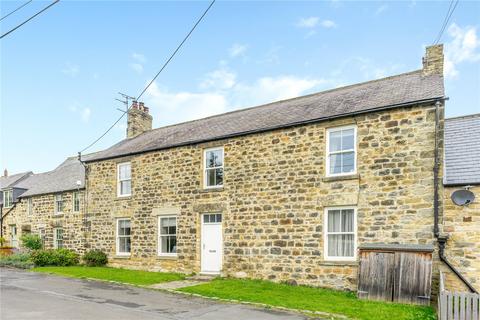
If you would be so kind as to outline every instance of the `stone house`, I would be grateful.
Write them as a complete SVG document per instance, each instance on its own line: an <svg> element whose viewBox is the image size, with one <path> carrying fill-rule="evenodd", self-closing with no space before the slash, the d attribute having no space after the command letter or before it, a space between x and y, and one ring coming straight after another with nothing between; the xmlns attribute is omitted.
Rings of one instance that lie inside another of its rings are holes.
<svg viewBox="0 0 480 320"><path fill-rule="evenodd" d="M127 138L107 149L81 158L82 164L71 158L67 159L80 168L82 185L22 194L8 224L27 225L36 233L42 225L50 237L49 246L53 246L55 229L62 226L64 245L75 250L99 249L108 253L110 265L129 268L258 278L342 289L356 290L358 283L359 248L366 245L436 246L447 243L441 259L437 248L434 253L434 276L441 269L445 271L452 286L462 288L467 284L479 290L480 272L478 248L469 244L479 237L478 201L462 208L451 204L450 195L454 190L478 183L463 180L460 184L450 184L460 171L450 171L458 155L450 156L449 148L461 142L457 133L450 135L456 119L444 120L443 45L427 47L422 69L394 76L152 130L152 118L146 105L134 102L128 114ZM81 194L81 210L59 216L53 215L55 194L62 191L68 204L75 189ZM44 204L35 219L27 215L29 198ZM58 175L56 179L74 181L68 175ZM444 152L444 123L447 148ZM444 153L448 161L443 165ZM29 180L35 185L33 176Z"/></svg>
<svg viewBox="0 0 480 320"><path fill-rule="evenodd" d="M154 270L211 273L239 277L263 278L277 281L294 280L298 283L343 289L355 289L357 285L358 262L357 248L366 243L434 244L434 185L435 145L438 144L440 162L443 155L443 116L444 102L442 46L428 47L423 69L395 76L152 130L148 112L143 105L133 105L130 112L129 126L140 120L136 132L128 131L128 138L86 160L88 201L87 210L91 227L87 245L108 252L111 265ZM444 201L440 197L437 206L441 207Z"/></svg>
<svg viewBox="0 0 480 320"><path fill-rule="evenodd" d="M6 235L5 239L14 247L20 247L19 239L22 234L29 233L40 234L45 248L58 248L65 247L83 251L84 245L84 201L85 189L84 182L85 170L83 166L74 156L67 159L55 169L49 172L34 174L30 172L23 178L15 181L9 188L19 191L8 204L2 206L2 234ZM11 180L13 176L4 178Z"/></svg>

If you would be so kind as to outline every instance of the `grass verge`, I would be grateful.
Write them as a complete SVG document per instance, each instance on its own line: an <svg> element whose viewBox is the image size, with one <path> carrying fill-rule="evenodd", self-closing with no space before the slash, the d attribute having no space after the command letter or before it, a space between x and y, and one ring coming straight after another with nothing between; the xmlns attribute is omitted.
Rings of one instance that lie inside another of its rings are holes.
<svg viewBox="0 0 480 320"><path fill-rule="evenodd" d="M361 300L356 297L354 293L326 289L322 289L303 286L293 286L258 280L222 279L216 279L211 282L195 286L178 289L178 291L197 294L204 296L267 304L273 306L302 310L317 311L346 316L353 319L374 319L379 320L386 319L407 320L436 319L433 308L429 307Z"/></svg>
<svg viewBox="0 0 480 320"><path fill-rule="evenodd" d="M179 280L183 280L185 276L181 274L143 271L106 267L69 266L71 267L37 267L32 269L32 271L39 272L61 275L63 276L77 278L86 278L118 282L123 283L141 286L145 286L159 283Z"/></svg>

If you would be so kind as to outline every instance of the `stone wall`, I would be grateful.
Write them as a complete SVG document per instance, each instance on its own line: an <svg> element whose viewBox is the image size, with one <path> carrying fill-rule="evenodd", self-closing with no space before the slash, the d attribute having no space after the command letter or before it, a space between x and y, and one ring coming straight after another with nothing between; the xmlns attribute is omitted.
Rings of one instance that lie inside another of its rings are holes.
<svg viewBox="0 0 480 320"><path fill-rule="evenodd" d="M467 206L458 206L453 203L451 199L451 193L464 187L445 187L445 205L443 227L443 231L450 236L446 247L445 254L448 259L473 286L480 292L480 186L476 186L469 189L476 195L475 201ZM449 290L468 291L468 289L449 269L441 268L445 270L446 278L446 285Z"/></svg>
<svg viewBox="0 0 480 320"><path fill-rule="evenodd" d="M14 209L6 217L4 223L4 235L7 240L10 240L10 226L16 224L17 228L19 244L21 244L20 237L30 229L30 233L39 234L41 228L45 230L45 248L53 248L54 234L54 228L63 227L63 231L64 247L75 250L80 253L84 251L85 234L84 233L84 191L80 190L79 194L80 200L80 209L77 213L73 211L73 205L72 201L73 195L72 191L62 193L64 202L64 207L63 214L55 214L55 194L50 194L31 196L32 200L33 210L31 214L28 213L28 198L21 198L21 201L17 203Z"/></svg>
<svg viewBox="0 0 480 320"><path fill-rule="evenodd" d="M434 117L435 106L403 108L238 137L225 140L146 153L134 156L89 163L87 185L89 218L91 225L87 246L107 251L112 265L143 269L194 272L200 272L200 213L223 212L224 251L223 274L231 276L244 276L280 281L293 279L298 283L342 289L356 289L357 262L327 262L324 258L323 223L325 208L335 206L356 206L358 214L358 229L357 244L377 242L422 244L433 243L433 209ZM357 174L340 178L327 178L325 174L326 129L347 124L357 125ZM223 145L225 154L224 188L206 191L202 186L202 166L203 148ZM176 212L178 217L178 257L157 257L157 218L165 212ZM130 257L116 257L115 252L115 221L121 217L130 217L132 225L132 251ZM132 197L117 198L116 173L117 163L131 161L132 175Z"/></svg>

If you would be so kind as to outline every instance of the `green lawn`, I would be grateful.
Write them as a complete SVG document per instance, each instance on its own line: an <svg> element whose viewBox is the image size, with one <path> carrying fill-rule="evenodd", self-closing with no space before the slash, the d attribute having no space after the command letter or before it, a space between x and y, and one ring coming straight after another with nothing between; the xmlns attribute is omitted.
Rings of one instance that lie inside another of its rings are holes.
<svg viewBox="0 0 480 320"><path fill-rule="evenodd" d="M150 272L106 267L96 267L74 266L69 267L37 267L32 269L33 271L46 273L50 273L69 277L80 278L87 278L112 281L135 285L150 285L158 283L178 280L182 280L186 277L182 274L172 273Z"/></svg>
<svg viewBox="0 0 480 320"><path fill-rule="evenodd" d="M295 309L314 311L319 311L346 316L353 319L366 319L370 320L393 319L397 320L436 319L434 311L431 307L426 307L369 301L357 299L354 293L301 286L291 286L284 284L279 284L267 281L255 280L225 279L217 279L209 283L179 289L179 291L199 294L205 296L261 303Z"/></svg>

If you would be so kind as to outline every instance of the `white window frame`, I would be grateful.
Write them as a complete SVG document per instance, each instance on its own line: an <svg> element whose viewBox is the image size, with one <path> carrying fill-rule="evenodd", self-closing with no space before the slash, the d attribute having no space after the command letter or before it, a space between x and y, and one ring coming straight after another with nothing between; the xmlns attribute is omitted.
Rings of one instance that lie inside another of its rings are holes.
<svg viewBox="0 0 480 320"><path fill-rule="evenodd" d="M3 207L5 208L9 208L13 207L13 189L3 190ZM11 199L10 198L8 195L11 195ZM12 201L7 201L7 199L8 199ZM8 202L8 206L7 204Z"/></svg>
<svg viewBox="0 0 480 320"><path fill-rule="evenodd" d="M131 177L132 172L131 162L123 162L117 164L117 172L116 176L117 180L117 197L128 197L132 195L132 175ZM130 167L130 179L128 179L120 180L120 167L125 165L129 165ZM123 181L130 181L130 193L128 194L121 194L121 182Z"/></svg>
<svg viewBox="0 0 480 320"><path fill-rule="evenodd" d="M29 216L33 214L33 201L32 197L29 197L27 200L27 213Z"/></svg>
<svg viewBox="0 0 480 320"><path fill-rule="evenodd" d="M178 219L177 215L159 215L158 218L158 231L157 248L157 252L158 256L176 257L178 252L173 253L161 253L162 243L161 224L161 220L165 218L175 218L176 227L176 231L175 236L177 239L177 251L178 251ZM171 236L170 234L167 235Z"/></svg>
<svg viewBox="0 0 480 320"><path fill-rule="evenodd" d="M80 210L80 192L78 191L74 191L72 194L72 212L79 212ZM78 210L76 210L76 205L75 207L76 198L78 202Z"/></svg>
<svg viewBox="0 0 480 320"><path fill-rule="evenodd" d="M132 220L129 218L117 218L116 221L116 234L116 255L119 256L127 256L125 257L131 256L132 246ZM130 235L126 236L126 235L119 236L119 222L121 221L130 221ZM119 241L121 237L128 238L126 237L130 238L130 252L120 252L119 249L120 245L120 241Z"/></svg>
<svg viewBox="0 0 480 320"><path fill-rule="evenodd" d="M225 164L225 160L224 147L222 146L220 147L216 147L205 149L204 148L203 159L203 173L204 179L203 183L205 189L210 189L223 188L225 180L225 170L224 168ZM222 166L214 167L207 168L207 152L211 151L215 151L217 150L221 150L222 154ZM216 169L222 169L223 171L223 180L221 185L218 185L208 186L207 182L208 180L207 170L213 170Z"/></svg>
<svg viewBox="0 0 480 320"><path fill-rule="evenodd" d="M57 215L63 214L64 213L63 211L65 208L65 201L62 193L58 193L54 195L54 206L55 212L53 212ZM59 211L58 204L57 196L61 196L62 208L63 206L62 211Z"/></svg>
<svg viewBox="0 0 480 320"><path fill-rule="evenodd" d="M53 229L54 235L54 241L53 243L54 249L64 248L64 229L60 227L57 227ZM61 238L62 244L61 248L60 246L59 248L58 243L59 240L57 231L58 231L61 230L62 236L62 240Z"/></svg>
<svg viewBox="0 0 480 320"><path fill-rule="evenodd" d="M357 125L348 125L344 126L337 127L327 128L326 133L326 176L328 177L353 175L357 173ZM353 149L331 152L329 151L330 141L330 133L349 129L354 129L353 137L354 137ZM330 173L330 156L333 154L340 154L352 151L354 152L354 168L353 172L339 173Z"/></svg>
<svg viewBox="0 0 480 320"><path fill-rule="evenodd" d="M323 231L324 235L323 239L324 241L324 261L357 261L357 250L358 246L357 243L358 239L357 220L357 208L354 206L344 206L342 207L328 207L324 208L324 224ZM354 244L353 253L354 253L353 257L349 257L329 256L328 253L328 234L352 234L352 232L328 232L328 212L333 210L353 210L354 218L353 232L354 238Z"/></svg>

